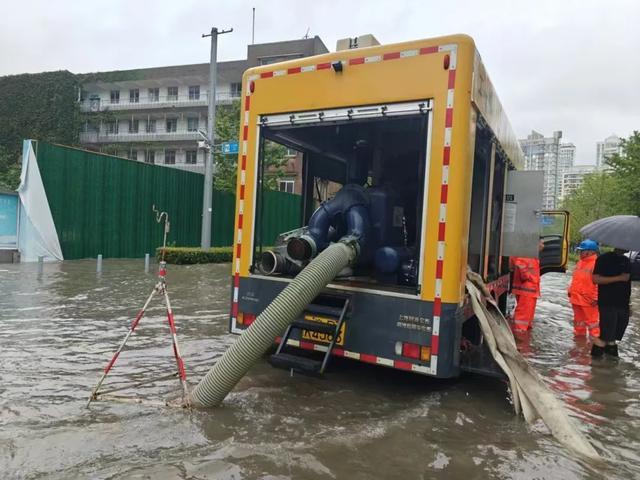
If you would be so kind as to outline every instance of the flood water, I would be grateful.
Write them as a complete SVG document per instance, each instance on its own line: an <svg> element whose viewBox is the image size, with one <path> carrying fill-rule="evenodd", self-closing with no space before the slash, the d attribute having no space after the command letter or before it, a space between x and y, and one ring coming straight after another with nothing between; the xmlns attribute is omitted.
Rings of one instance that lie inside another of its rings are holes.
<svg viewBox="0 0 640 480"><path fill-rule="evenodd" d="M77 261L46 265L40 276L35 265L0 265L0 478L12 478L299 479L558 478L565 480L588 478L627 479L640 477L640 317L636 313L620 348L621 360L591 361L585 341L574 341L565 291L568 277L558 274L545 275L534 331L521 348L567 405L571 413L605 459L601 465L579 460L539 426L531 427L514 415L503 383L467 375L454 381L441 381L344 360L334 362L325 379L305 377L274 369L264 360L254 367L227 399L222 408L196 412L145 405L99 402L84 408L89 393L155 282L154 274L144 274L142 261L104 261L102 275L96 275L94 261ZM169 266L168 281L190 384L194 385L235 338L227 333L230 269L229 265ZM154 303L109 376L105 388L160 377L174 371L169 333L161 303ZM120 393L160 401L179 391L176 379ZM634 287L635 309L640 312L640 290Z"/></svg>

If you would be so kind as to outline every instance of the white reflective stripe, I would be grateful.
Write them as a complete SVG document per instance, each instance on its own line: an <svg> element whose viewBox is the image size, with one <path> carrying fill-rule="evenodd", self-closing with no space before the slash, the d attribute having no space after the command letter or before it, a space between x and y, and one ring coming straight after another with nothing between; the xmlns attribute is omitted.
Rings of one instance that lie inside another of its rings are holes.
<svg viewBox="0 0 640 480"><path fill-rule="evenodd" d="M435 316L433 317L432 334L434 336L439 336L440 318L440 316Z"/></svg>
<svg viewBox="0 0 640 480"><path fill-rule="evenodd" d="M292 339L290 339L287 341L287 345L293 346L295 347L299 347L300 345L300 341Z"/></svg>
<svg viewBox="0 0 640 480"><path fill-rule="evenodd" d="M239 214L243 214L244 212L244 201L242 198L239 202Z"/></svg>
<svg viewBox="0 0 640 480"><path fill-rule="evenodd" d="M260 78L260 75L259 74L255 74L248 77L248 79L249 81L256 80Z"/></svg>
<svg viewBox="0 0 640 480"><path fill-rule="evenodd" d="M394 366L394 361L392 360L380 357L376 357L376 363L380 365L392 367Z"/></svg>
<svg viewBox="0 0 640 480"><path fill-rule="evenodd" d="M235 273L239 273L240 271L240 260L238 257L236 260L235 271Z"/></svg>
<svg viewBox="0 0 640 480"><path fill-rule="evenodd" d="M287 70L277 70L273 72L273 75L274 77L287 75Z"/></svg>
<svg viewBox="0 0 640 480"><path fill-rule="evenodd" d="M455 44L444 44L446 45L442 45L438 46L438 50L439 52L450 51L457 49L457 45Z"/></svg>
<svg viewBox="0 0 640 480"><path fill-rule="evenodd" d="M242 142L242 154L245 155L247 154L247 142L248 141L244 140Z"/></svg>
<svg viewBox="0 0 640 480"><path fill-rule="evenodd" d="M453 107L454 99L454 89L449 89L447 93L447 108L451 108Z"/></svg>
<svg viewBox="0 0 640 480"><path fill-rule="evenodd" d="M450 55L450 59L449 70L455 70L457 65L457 48L453 48L451 51Z"/></svg>
<svg viewBox="0 0 640 480"><path fill-rule="evenodd" d="M245 185L246 179L246 172L245 170L241 170L241 178L240 176L241 185Z"/></svg>
<svg viewBox="0 0 640 480"><path fill-rule="evenodd" d="M249 110L246 110L244 113L244 125L248 125L249 123Z"/></svg>
<svg viewBox="0 0 640 480"><path fill-rule="evenodd" d="M443 241L438 241L437 252L437 259L439 260L443 260L444 258L445 246L445 242Z"/></svg>
<svg viewBox="0 0 640 480"><path fill-rule="evenodd" d="M301 67L301 72L306 72L315 71L316 69L316 65L308 65L310 66L305 66Z"/></svg>
<svg viewBox="0 0 640 480"><path fill-rule="evenodd" d="M328 349L328 347L323 345L315 344L314 345L314 351L326 352Z"/></svg>
<svg viewBox="0 0 640 480"><path fill-rule="evenodd" d="M424 366L415 364L412 364L412 371L414 372L426 374L430 374L431 372L431 368L429 367Z"/></svg>
<svg viewBox="0 0 640 480"><path fill-rule="evenodd" d="M234 287L233 294L233 303L238 303L239 292L239 288L238 287Z"/></svg>
<svg viewBox="0 0 640 480"><path fill-rule="evenodd" d="M436 279L435 282L435 296L436 298L440 298L441 297L442 289L442 279Z"/></svg>
<svg viewBox="0 0 640 480"><path fill-rule="evenodd" d="M447 183L448 185L449 170L449 166L447 165L443 165L442 170L442 178L441 183L446 185Z"/></svg>
<svg viewBox="0 0 640 480"><path fill-rule="evenodd" d="M241 244L242 242L242 229L238 229L237 232L237 244Z"/></svg>
<svg viewBox="0 0 640 480"><path fill-rule="evenodd" d="M437 374L437 370L438 356L436 355L437 356L432 356L430 362L430 368L432 376Z"/></svg>
<svg viewBox="0 0 640 480"><path fill-rule="evenodd" d="M416 56L420 53L419 52L417 49L414 49L410 50L400 51L400 57L403 58Z"/></svg>
<svg viewBox="0 0 640 480"><path fill-rule="evenodd" d="M371 63L378 62L382 60L382 58L380 55L377 55L373 56L365 57L364 60L365 63Z"/></svg>
<svg viewBox="0 0 640 480"><path fill-rule="evenodd" d="M439 212L439 221L441 222L445 222L446 220L446 204L441 203L440 205Z"/></svg>
<svg viewBox="0 0 640 480"><path fill-rule="evenodd" d="M452 132L451 131L451 127L446 127L445 130L445 135L444 146L450 146L451 144L451 136Z"/></svg>
<svg viewBox="0 0 640 480"><path fill-rule="evenodd" d="M231 332L235 334L240 334L244 331L241 329L237 328L237 321L236 317L232 317L231 322Z"/></svg>
<svg viewBox="0 0 640 480"><path fill-rule="evenodd" d="M356 352L352 352L345 350L344 351L344 357L359 360L360 358L360 354Z"/></svg>

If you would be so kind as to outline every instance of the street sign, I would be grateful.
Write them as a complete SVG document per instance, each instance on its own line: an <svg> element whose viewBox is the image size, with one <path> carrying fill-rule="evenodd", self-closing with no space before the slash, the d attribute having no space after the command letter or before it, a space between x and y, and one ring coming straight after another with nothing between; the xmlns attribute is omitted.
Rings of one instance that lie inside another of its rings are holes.
<svg viewBox="0 0 640 480"><path fill-rule="evenodd" d="M239 149L239 145L238 142L223 142L221 145L221 149L223 154L237 154Z"/></svg>

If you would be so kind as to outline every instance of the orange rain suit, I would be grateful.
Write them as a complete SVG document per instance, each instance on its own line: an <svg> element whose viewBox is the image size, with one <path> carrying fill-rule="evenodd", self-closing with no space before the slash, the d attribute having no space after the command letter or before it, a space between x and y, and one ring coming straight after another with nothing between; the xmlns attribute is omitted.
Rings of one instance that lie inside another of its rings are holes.
<svg viewBox="0 0 640 480"><path fill-rule="evenodd" d="M517 304L513 316L513 328L517 331L525 331L531 329L534 317L537 300L540 296L540 264L538 258L530 258L512 257L510 260L510 266L513 271L513 281L511 291L515 296Z"/></svg>
<svg viewBox="0 0 640 480"><path fill-rule="evenodd" d="M580 259L577 263L573 275L572 280L568 289L568 296L574 312L574 334L577 336L585 336L588 328L590 337L599 337L600 333L599 322L599 315L597 303L598 294L597 285L592 282L592 275L597 257L595 254Z"/></svg>

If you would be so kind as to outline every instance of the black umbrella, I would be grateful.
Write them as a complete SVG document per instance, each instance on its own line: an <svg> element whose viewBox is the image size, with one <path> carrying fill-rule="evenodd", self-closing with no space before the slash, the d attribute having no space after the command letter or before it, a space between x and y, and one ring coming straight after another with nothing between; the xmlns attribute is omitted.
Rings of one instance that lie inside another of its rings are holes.
<svg viewBox="0 0 640 480"><path fill-rule="evenodd" d="M586 237L612 247L627 250L636 251L640 250L640 217L633 215L617 215L604 218L594 221L580 229L580 233Z"/></svg>

